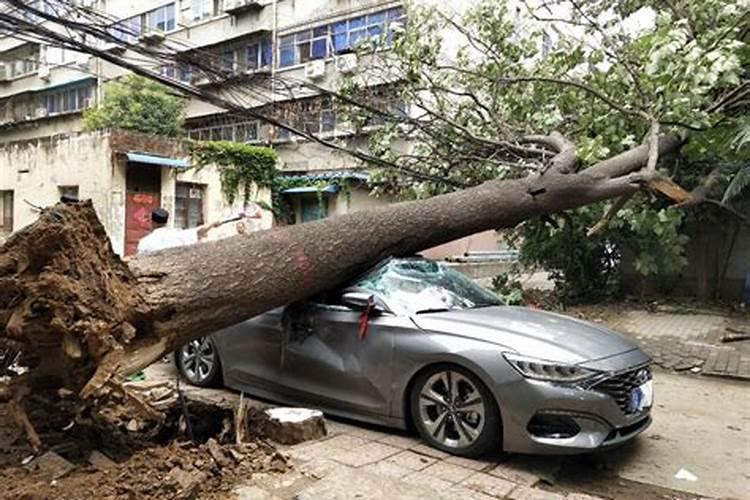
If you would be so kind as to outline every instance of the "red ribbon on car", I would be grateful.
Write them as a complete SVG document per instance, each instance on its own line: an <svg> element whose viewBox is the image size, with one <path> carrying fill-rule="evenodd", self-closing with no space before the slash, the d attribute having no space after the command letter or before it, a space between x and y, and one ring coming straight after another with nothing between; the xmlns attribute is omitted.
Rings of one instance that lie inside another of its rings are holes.
<svg viewBox="0 0 750 500"><path fill-rule="evenodd" d="M365 339L367 335L370 316L372 311L374 307L374 300L372 296L369 296L366 308L362 312L360 316L359 323L359 336L361 340Z"/></svg>

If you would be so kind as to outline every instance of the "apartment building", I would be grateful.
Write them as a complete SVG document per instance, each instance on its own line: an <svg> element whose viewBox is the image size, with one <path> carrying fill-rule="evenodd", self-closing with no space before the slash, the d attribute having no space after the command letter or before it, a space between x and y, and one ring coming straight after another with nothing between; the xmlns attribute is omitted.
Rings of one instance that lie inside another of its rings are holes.
<svg viewBox="0 0 750 500"><path fill-rule="evenodd" d="M40 147L57 147L55 137L65 137L68 156L72 136L82 143L82 111L100 102L106 83L125 74L125 70L93 57L51 46L5 38L0 40L0 222L0 233L15 229L33 220L33 213L23 199L36 199L37 203L53 201L62 190L76 188L81 196L92 197L94 189L89 189L108 169L126 181L113 184L97 205L118 213L108 229L118 251L128 253L138 236L129 222L144 210L133 195L146 189L152 196L149 202L179 199L176 189L200 198L202 206L192 205L201 215L175 222L188 227L224 209L220 190L214 185L202 184L181 168L186 158L163 157L142 147L115 153L126 160L109 161L99 169L78 170L75 179L60 180L56 174L56 162L27 164ZM361 63L352 49L365 38L380 37L388 45L395 31L406 24L401 1L379 0L79 0L113 17L112 33L128 43L158 44L166 43L206 57L230 79L239 76L272 74L278 79L311 81L322 86L331 85L342 75L356 70ZM366 175L354 159L261 122L234 116L205 102L192 99L187 108L186 135L199 140L224 140L269 144L278 150L284 174L315 179L315 185L297 187L287 193L295 209L297 222L367 208L392 201L370 197ZM291 121L296 127L323 137L339 137L347 133L329 99L314 94L303 100L288 100L282 92L264 89L250 105L269 106L269 96L274 113ZM222 85L187 66L169 64L156 67L163 75L199 86ZM352 190L338 192L333 182L320 199L320 179L351 179ZM202 175L215 183L219 177L209 170ZM471 243L462 242L455 249L471 248ZM350 136L351 145L364 139ZM2 165L3 157L15 164Z"/></svg>

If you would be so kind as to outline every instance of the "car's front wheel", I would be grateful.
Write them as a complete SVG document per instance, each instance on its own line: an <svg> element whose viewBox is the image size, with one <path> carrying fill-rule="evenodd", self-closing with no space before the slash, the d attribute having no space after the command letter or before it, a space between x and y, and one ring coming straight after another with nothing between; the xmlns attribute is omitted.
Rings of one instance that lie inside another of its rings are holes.
<svg viewBox="0 0 750 500"><path fill-rule="evenodd" d="M213 340L209 337L202 337L189 342L176 351L176 362L178 369L183 376L192 384L203 387L211 387L219 385L221 381L221 365L216 347Z"/></svg>
<svg viewBox="0 0 750 500"><path fill-rule="evenodd" d="M435 448L457 455L472 457L480 456L494 449L499 449L501 432L501 425L499 411L492 396L481 380L469 371L455 365L437 365L427 369L418 375L413 385L410 397L410 406L412 418L415 426L422 438Z"/></svg>

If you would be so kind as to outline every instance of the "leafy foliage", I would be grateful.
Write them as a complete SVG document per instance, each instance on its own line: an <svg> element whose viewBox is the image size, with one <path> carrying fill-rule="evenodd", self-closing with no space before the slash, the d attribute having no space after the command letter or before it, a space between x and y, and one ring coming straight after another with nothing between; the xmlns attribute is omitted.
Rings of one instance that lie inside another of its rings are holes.
<svg viewBox="0 0 750 500"><path fill-rule="evenodd" d="M172 137L181 136L184 117L185 99L172 93L167 87L143 77L131 74L119 80L108 83L102 104L98 107L88 109L84 114L84 122L87 130L94 130L110 128L116 128Z"/></svg>
<svg viewBox="0 0 750 500"><path fill-rule="evenodd" d="M696 186L719 163L748 161L748 148L731 147L733 139L741 145L747 125L747 102L738 97L747 83L750 52L747 42L748 0L677 0L670 2L647 2L643 0L567 0L511 10L505 2L480 0L457 21L437 8L413 5L408 8L409 28L395 39L392 52L367 54L376 62L346 82L341 92L359 99L370 96L368 108L350 111L362 119L349 121L364 128L376 116L383 125L371 138L371 151L422 175L384 171L375 176L380 188L406 197L421 198L494 179L511 179L548 167L549 156L529 154L524 136L560 131L576 145L579 170L643 143L648 145L653 122L661 133L677 134L686 141L679 157L660 159L659 171L685 186ZM600 220L611 203L587 207L541 220L525 221L514 234L526 260L549 269L566 296L574 299L591 297L616 288L621 254L634 254L634 266L642 275L677 273L685 264L684 214L653 196L634 199L593 239L585 232ZM381 93L369 90L377 79L400 83L387 86L393 101L408 104L408 116L390 111ZM409 147L393 147L404 134L410 139ZM692 209L688 217L703 217L702 209ZM741 175L732 190L745 184Z"/></svg>
<svg viewBox="0 0 750 500"><path fill-rule="evenodd" d="M251 199L255 187L272 188L275 184L277 176L277 170L276 166L278 158L277 152L271 148L256 146L228 141L219 141L197 142L190 142L190 149L193 160L198 168L213 164L219 168L223 193L230 205L241 195L245 203Z"/></svg>
<svg viewBox="0 0 750 500"><path fill-rule="evenodd" d="M512 277L508 272L499 274L492 278L491 283L491 288L506 305L523 305L524 303L523 290L520 282Z"/></svg>

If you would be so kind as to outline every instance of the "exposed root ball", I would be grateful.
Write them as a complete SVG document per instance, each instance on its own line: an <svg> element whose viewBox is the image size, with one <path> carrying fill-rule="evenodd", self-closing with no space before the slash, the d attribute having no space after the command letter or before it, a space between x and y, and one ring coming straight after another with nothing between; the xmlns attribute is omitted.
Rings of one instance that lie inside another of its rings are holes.
<svg viewBox="0 0 750 500"><path fill-rule="evenodd" d="M47 386L66 387L78 392L91 377L100 361L108 354L120 351L134 338L138 329L143 328L146 312L145 301L138 291L136 279L127 266L114 252L106 233L89 201L69 205L59 204L43 211L37 222L12 235L0 249L0 333L22 345L21 364L30 368L28 380L32 387Z"/></svg>

